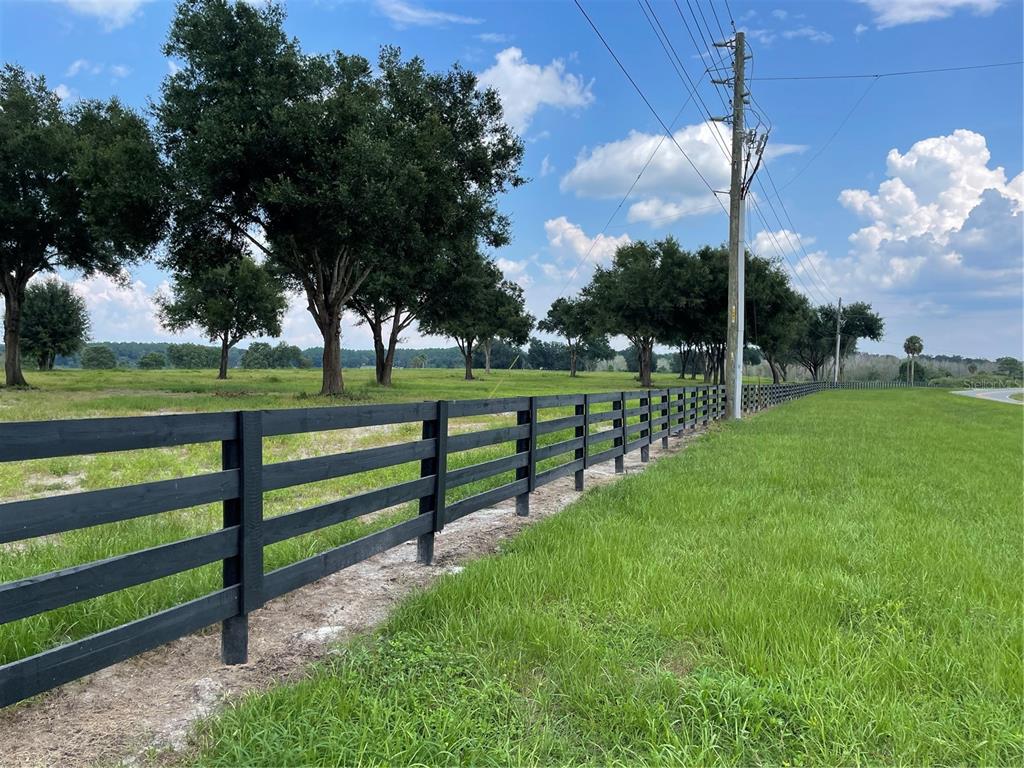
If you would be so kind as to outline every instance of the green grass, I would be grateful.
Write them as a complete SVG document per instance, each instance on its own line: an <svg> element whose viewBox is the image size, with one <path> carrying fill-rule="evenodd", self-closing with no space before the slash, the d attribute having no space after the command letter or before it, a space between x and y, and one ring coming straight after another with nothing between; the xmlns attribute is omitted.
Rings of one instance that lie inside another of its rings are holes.
<svg viewBox="0 0 1024 768"><path fill-rule="evenodd" d="M1024 401L1024 393L1012 393L1009 398L1020 401Z"/></svg>
<svg viewBox="0 0 1024 768"><path fill-rule="evenodd" d="M954 764L1019 765L1024 761L1022 665L1022 425L1019 414L996 403L950 397L943 391L824 392L710 433L677 457L660 462L645 473L589 493L566 511L527 530L498 556L480 560L405 603L379 633L347 645L303 681L251 696L203 728L194 761L201 765L508 764Z"/></svg>
<svg viewBox="0 0 1024 768"><path fill-rule="evenodd" d="M576 380L560 372L498 371L470 383L462 380L462 371L396 371L394 389L382 389L373 383L371 370L347 372L349 391L343 399L308 396L319 384L319 371L232 371L228 381L218 382L211 371L114 371L59 371L32 374L33 390L0 390L0 420L45 419L175 412L332 405L364 402L545 394L637 388L631 373L582 374ZM0 626L0 665L118 625L210 592L220 586L220 565L211 565ZM210 472L220 469L220 447L216 443L180 447L0 464L0 501L103 488ZM219 505L207 505L129 521L84 529L0 547L0 584L213 531L222 525ZM264 441L264 459L268 463L420 439L419 423L378 430L345 430L269 438ZM417 477L417 462L371 472L265 493L265 515L269 517ZM355 539L415 514L411 503L371 518L351 521L275 544L265 550L265 568L269 571ZM512 453L512 443L453 454L448 464L453 469ZM473 431L514 423L514 415L453 419L452 432ZM514 479L507 473L449 491L449 503ZM572 438L571 430L541 436L540 445ZM666 373L655 379L656 386L679 385L680 379ZM544 411L542 419L571 414L571 409ZM567 459L558 456L539 465L542 471Z"/></svg>

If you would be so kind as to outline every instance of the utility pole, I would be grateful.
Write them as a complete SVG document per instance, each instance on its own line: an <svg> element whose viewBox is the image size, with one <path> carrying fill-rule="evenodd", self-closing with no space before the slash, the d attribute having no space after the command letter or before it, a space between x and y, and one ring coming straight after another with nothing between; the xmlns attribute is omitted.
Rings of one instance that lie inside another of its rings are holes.
<svg viewBox="0 0 1024 768"><path fill-rule="evenodd" d="M839 296L836 326L836 341L834 363L834 383L838 384L841 330L842 300Z"/></svg>
<svg viewBox="0 0 1024 768"><path fill-rule="evenodd" d="M742 242L745 174L743 151L745 137L744 124L744 100L746 96L744 82L745 56L745 34L741 31L735 33L734 48L732 139L730 201L727 337L726 342L727 414L728 419L740 419L742 410L742 369L744 342L744 278L745 256Z"/></svg>

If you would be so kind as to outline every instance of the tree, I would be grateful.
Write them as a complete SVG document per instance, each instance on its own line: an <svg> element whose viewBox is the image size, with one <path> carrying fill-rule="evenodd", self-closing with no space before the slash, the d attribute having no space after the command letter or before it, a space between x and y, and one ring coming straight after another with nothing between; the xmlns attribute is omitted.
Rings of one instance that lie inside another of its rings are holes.
<svg viewBox="0 0 1024 768"><path fill-rule="evenodd" d="M246 350L241 357L240 364L243 369L268 369L273 367L274 359L273 348L270 344L263 342L254 342Z"/></svg>
<svg viewBox="0 0 1024 768"><path fill-rule="evenodd" d="M187 343L182 344L168 344L167 349L167 358L172 367L182 369L216 369L219 364L219 348Z"/></svg>
<svg viewBox="0 0 1024 768"><path fill-rule="evenodd" d="M81 101L71 108L63 107L58 96L47 88L45 79L8 64L0 71L0 221L0 290L5 304L5 377L7 386L23 386L27 383L22 372L20 336L26 289L32 277L61 267L80 271L87 276L96 273L119 276L126 265L146 256L163 235L166 217L162 194L164 170L144 119L118 102Z"/></svg>
<svg viewBox="0 0 1024 768"><path fill-rule="evenodd" d="M466 380L473 380L473 357L477 344L498 338L517 345L526 343L534 319L525 313L521 288L502 279L502 272L494 263L477 254L474 259L464 258L464 267L437 295L429 307L424 307L419 326L424 332L453 338L464 360Z"/></svg>
<svg viewBox="0 0 1024 768"><path fill-rule="evenodd" d="M923 352L923 341L918 335L911 335L905 341L903 347L910 360L908 383L912 383L917 382L914 375L915 361L916 357Z"/></svg>
<svg viewBox="0 0 1024 768"><path fill-rule="evenodd" d="M746 294L745 329L746 338L754 343L761 351L770 368L774 383L779 384L784 375L785 366L792 361L794 344L807 324L810 306L806 298L792 288L788 276L778 262L748 253L745 268Z"/></svg>
<svg viewBox="0 0 1024 768"><path fill-rule="evenodd" d="M57 279L52 279L44 282L31 284L25 291L21 336L22 349L25 354L36 359L39 370L52 370L57 355L68 356L76 353L87 343L89 328L89 319L84 300L72 291L69 285Z"/></svg>
<svg viewBox="0 0 1024 768"><path fill-rule="evenodd" d="M975 364L972 363L967 366L968 371L972 376L977 372L978 368L979 367Z"/></svg>
<svg viewBox="0 0 1024 768"><path fill-rule="evenodd" d="M137 368L145 370L156 370L163 369L166 365L167 361L164 355L157 352L151 352L144 355L137 361Z"/></svg>
<svg viewBox="0 0 1024 768"><path fill-rule="evenodd" d="M1010 356L1002 357L996 359L996 372L1001 375L1016 379L1021 379L1024 375L1024 363L1020 360Z"/></svg>
<svg viewBox="0 0 1024 768"><path fill-rule="evenodd" d="M672 336L671 316L682 298L679 286L671 281L678 264L685 255L672 237L652 243L639 241L618 247L610 267L598 267L583 294L594 309L594 327L601 333L624 336L637 348L640 386L651 387L654 341Z"/></svg>
<svg viewBox="0 0 1024 768"><path fill-rule="evenodd" d="M602 341L607 345L607 338L595 331L593 320L594 310L587 301L580 299L569 299L560 297L553 302L545 318L538 323L538 330L559 335L565 339L569 355L569 370L571 378L576 376L579 357L582 351L590 345L598 346Z"/></svg>
<svg viewBox="0 0 1024 768"><path fill-rule="evenodd" d="M80 358L81 365L83 369L113 369L117 367L117 361L113 351L108 346L102 345L87 345L83 351Z"/></svg>
<svg viewBox="0 0 1024 768"><path fill-rule="evenodd" d="M281 281L265 266L257 264L236 245L226 241L220 246L233 254L222 264L176 274L171 285L171 296L158 295L156 299L160 321L169 331L178 332L197 325L209 341L220 342L219 379L227 379L229 349L248 336L278 336L281 332L281 322L287 303Z"/></svg>
<svg viewBox="0 0 1024 768"><path fill-rule="evenodd" d="M479 331L480 344L484 357L485 373L491 373L492 347L495 341L516 348L526 343L533 328L535 320L525 309L525 302L522 289L518 284L503 280L486 298L492 303L489 314L482 319Z"/></svg>
<svg viewBox="0 0 1024 768"><path fill-rule="evenodd" d="M825 370L827 362L835 357L835 342L837 307L831 304L817 307L809 313L805 326L794 344L793 351L795 360L808 370L814 381L818 381ZM840 369L844 358L856 351L857 341L862 338L880 341L884 332L884 320L872 311L870 304L858 302L847 307L842 311L839 361Z"/></svg>
<svg viewBox="0 0 1024 768"><path fill-rule="evenodd" d="M499 213L494 200L502 190L525 183L518 173L524 146L503 121L501 103L494 91L479 88L475 76L456 66L447 73L428 73L419 57L402 62L399 49L384 47L379 58L376 83L383 115L381 123L402 176L394 181L400 187L399 208L386 230L381 231L383 257L352 297L351 306L373 333L377 383L390 386L397 344L401 335L422 313L424 305L433 301L439 286L448 282L460 267L459 256L464 250L460 243L478 242L496 248L509 242L508 219Z"/></svg>
<svg viewBox="0 0 1024 768"><path fill-rule="evenodd" d="M402 76L396 54L385 48L376 73L365 58L338 53L306 56L284 32L282 7L211 0L187 0L179 5L164 50L184 63L182 69L165 80L158 112L165 150L175 166L174 200L179 241L186 242L191 231L226 230L248 237L272 261L291 286L305 293L309 310L324 339L322 394L342 392L340 329L342 312L371 274L398 261L437 254L438 241L416 230L420 226L445 234L449 221L456 239L466 239L460 205L503 233L507 222L495 212L494 199L513 178L499 169L517 166L523 148L500 119L500 103L494 91L477 92L475 75L456 67L441 81L392 88L389 78ZM416 102L394 106L391 94L436 99L426 111ZM421 199L433 185L445 188L441 198ZM486 237L491 230L477 225L471 234ZM175 249L175 259L190 259L187 249ZM445 174L460 181L452 188Z"/></svg>

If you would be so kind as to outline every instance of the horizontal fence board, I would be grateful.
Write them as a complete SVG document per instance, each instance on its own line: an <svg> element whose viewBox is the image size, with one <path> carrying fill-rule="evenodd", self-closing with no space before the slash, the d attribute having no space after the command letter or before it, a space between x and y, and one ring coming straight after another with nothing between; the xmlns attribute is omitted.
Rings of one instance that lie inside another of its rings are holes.
<svg viewBox="0 0 1024 768"><path fill-rule="evenodd" d="M648 444L648 440L644 437L631 442L627 442L625 448L625 452L630 452Z"/></svg>
<svg viewBox="0 0 1024 768"><path fill-rule="evenodd" d="M501 473L527 466L529 456L525 453L518 453L496 459L448 471L446 487L450 489L488 478Z"/></svg>
<svg viewBox="0 0 1024 768"><path fill-rule="evenodd" d="M589 459L589 464L592 465L606 461L617 457L623 454L622 446L615 446L611 448L593 455Z"/></svg>
<svg viewBox="0 0 1024 768"><path fill-rule="evenodd" d="M542 472L537 475L535 486L539 487L545 484L574 473L584 468L584 463L582 459L578 459Z"/></svg>
<svg viewBox="0 0 1024 768"><path fill-rule="evenodd" d="M452 435L448 436L448 449L449 453L472 449L497 444L514 440L528 438L530 431L529 423L515 426L503 427L470 433Z"/></svg>
<svg viewBox="0 0 1024 768"><path fill-rule="evenodd" d="M433 492L434 476L427 476L384 488L366 492L278 516L267 518L263 521L263 542L268 545L366 515L396 505L416 500Z"/></svg>
<svg viewBox="0 0 1024 768"><path fill-rule="evenodd" d="M237 554L239 527L233 526L199 536L15 581L0 585L0 624L26 617L192 569Z"/></svg>
<svg viewBox="0 0 1024 768"><path fill-rule="evenodd" d="M614 402L621 399L621 392L606 392L604 393L598 393L590 394L589 399L591 404L599 403Z"/></svg>
<svg viewBox="0 0 1024 768"><path fill-rule="evenodd" d="M527 491L529 484L529 478L522 478L515 481L461 500L447 507L446 512L446 519L449 523L474 512L521 494Z"/></svg>
<svg viewBox="0 0 1024 768"><path fill-rule="evenodd" d="M420 421L433 418L436 412L436 402L421 402L422 403L374 404L310 408L266 410L262 413L264 437L361 427L374 426Z"/></svg>
<svg viewBox="0 0 1024 768"><path fill-rule="evenodd" d="M583 446L583 437L579 437L536 448L535 453L535 460L539 462L558 455L584 447Z"/></svg>
<svg viewBox="0 0 1024 768"><path fill-rule="evenodd" d="M590 445L596 444L610 440L620 438L622 435L622 431L620 427L616 427L605 431L594 433L590 435L588 441Z"/></svg>
<svg viewBox="0 0 1024 768"><path fill-rule="evenodd" d="M232 586L152 615L0 667L0 708L84 676L219 622L238 612L240 587Z"/></svg>
<svg viewBox="0 0 1024 768"><path fill-rule="evenodd" d="M266 600L275 598L399 545L431 530L433 525L432 515L419 515L411 519L332 549L272 571L264 576L264 596Z"/></svg>
<svg viewBox="0 0 1024 768"><path fill-rule="evenodd" d="M17 501L0 504L0 544L171 511L237 497L239 489L239 470L233 469L201 475L84 492Z"/></svg>
<svg viewBox="0 0 1024 768"><path fill-rule="evenodd" d="M623 415L627 418L635 416L647 414L649 411L648 407L646 405L642 406L629 408L625 410Z"/></svg>
<svg viewBox="0 0 1024 768"><path fill-rule="evenodd" d="M420 440L415 442L383 446L329 455L268 464L263 466L263 490L268 491L308 483L316 482L397 465L432 457L435 451L435 440Z"/></svg>
<svg viewBox="0 0 1024 768"><path fill-rule="evenodd" d="M28 422L0 423L0 462L46 458L173 446L234 439L237 435L237 416L232 412L77 419Z"/></svg>
<svg viewBox="0 0 1024 768"><path fill-rule="evenodd" d="M640 421L626 426L626 435L630 436L637 433L646 431L648 428L648 421Z"/></svg>
<svg viewBox="0 0 1024 768"><path fill-rule="evenodd" d="M538 421L535 428L535 434L539 436L576 427L583 425L583 415L574 415L561 418L544 421Z"/></svg>
<svg viewBox="0 0 1024 768"><path fill-rule="evenodd" d="M648 390L636 390L634 391L627 391L622 393L626 400L631 400L646 399L648 396Z"/></svg>
<svg viewBox="0 0 1024 768"><path fill-rule="evenodd" d="M537 396L534 399L535 408L539 409L557 407L565 407L583 404L585 395L581 394L564 394L560 395Z"/></svg>
<svg viewBox="0 0 1024 768"><path fill-rule="evenodd" d="M516 412L529 409L529 397L521 396L514 397L480 399L470 400L457 400L449 402L449 419L453 418L484 415L489 415Z"/></svg>
<svg viewBox="0 0 1024 768"><path fill-rule="evenodd" d="M622 411L618 409L610 411L591 412L589 420L590 425L618 419L622 417Z"/></svg>

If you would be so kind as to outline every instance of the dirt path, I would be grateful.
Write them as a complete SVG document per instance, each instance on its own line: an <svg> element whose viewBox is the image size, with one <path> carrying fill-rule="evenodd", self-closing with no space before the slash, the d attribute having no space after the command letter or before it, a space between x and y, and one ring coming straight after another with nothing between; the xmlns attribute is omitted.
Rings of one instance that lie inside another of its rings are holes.
<svg viewBox="0 0 1024 768"><path fill-rule="evenodd" d="M226 700L302 675L309 663L325 656L331 644L380 625L398 601L446 573L459 571L463 563L500 550L500 543L534 522L557 513L578 498L571 475L539 489L531 497L531 515L525 519L514 515L514 500L475 513L447 526L435 542L435 565L417 565L414 540L273 601L250 616L250 663L231 667L219 664L219 633L216 627L181 639L43 695L11 711L0 712L0 766L60 766L70 768L98 764L135 763L149 752L184 748L194 723L216 711ZM616 480L612 461L586 471L588 489ZM678 451L700 432L688 432L683 438L672 438L667 453L652 445L651 462ZM638 450L625 458L626 474L643 470Z"/></svg>

